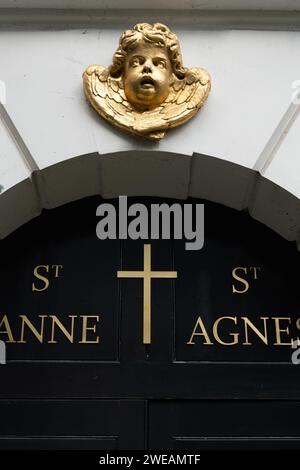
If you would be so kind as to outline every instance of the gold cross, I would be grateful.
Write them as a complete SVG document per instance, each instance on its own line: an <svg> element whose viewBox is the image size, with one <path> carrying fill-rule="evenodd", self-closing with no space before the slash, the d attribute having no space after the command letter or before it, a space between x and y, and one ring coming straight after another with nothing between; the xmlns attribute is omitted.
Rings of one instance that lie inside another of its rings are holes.
<svg viewBox="0 0 300 470"><path fill-rule="evenodd" d="M117 271L117 278L143 278L144 305L143 318L143 344L151 344L151 278L177 278L177 271L151 271L151 244L144 244L144 271Z"/></svg>

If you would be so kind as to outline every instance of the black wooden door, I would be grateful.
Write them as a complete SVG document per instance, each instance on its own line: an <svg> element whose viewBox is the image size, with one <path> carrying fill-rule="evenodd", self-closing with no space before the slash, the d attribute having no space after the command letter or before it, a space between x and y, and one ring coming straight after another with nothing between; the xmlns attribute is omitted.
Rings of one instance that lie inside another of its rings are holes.
<svg viewBox="0 0 300 470"><path fill-rule="evenodd" d="M211 450L282 450L300 449L300 430L299 426L300 414L300 402L262 401L186 401L150 401L149 406L150 425L149 432L149 449L156 450L164 449L173 450L188 450L192 451Z"/></svg>
<svg viewBox="0 0 300 470"><path fill-rule="evenodd" d="M43 214L0 243L0 337L7 345L7 365L0 365L0 448L103 449L147 449L300 448L298 427L300 387L300 366L292 363L291 339L298 339L300 326L299 275L300 256L295 247L244 214L210 203L205 203L205 244L203 250L187 252L182 240L98 240L95 234L96 210L101 198L90 198ZM143 284L141 279L118 279L117 271L142 270L144 244L152 244L152 270L178 272L178 279L152 279L152 343L143 345ZM246 274L245 267L261 267L258 277L246 278L250 288L243 294L233 293L233 281L240 291L247 285L232 276L233 267L243 267L239 274ZM38 289L45 287L45 280L33 276L35 266L44 266L40 272L51 279L47 289L33 291L32 284ZM157 203L168 202L146 198L127 202ZM56 277L52 265L62 265L61 276ZM199 317L197 335L190 339ZM251 320L256 330L249 326Z"/></svg>
<svg viewBox="0 0 300 470"><path fill-rule="evenodd" d="M53 450L112 450L127 449L140 450L145 448L145 401L119 400L67 400L0 400L0 449Z"/></svg>

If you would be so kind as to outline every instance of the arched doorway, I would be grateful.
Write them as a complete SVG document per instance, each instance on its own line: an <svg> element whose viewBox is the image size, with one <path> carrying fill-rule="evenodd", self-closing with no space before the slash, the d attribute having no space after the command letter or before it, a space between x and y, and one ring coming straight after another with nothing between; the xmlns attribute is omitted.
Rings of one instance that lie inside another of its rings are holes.
<svg viewBox="0 0 300 470"><path fill-rule="evenodd" d="M117 205L119 201L90 197L44 213L0 242L1 259L0 314L0 339L6 341L7 365L0 366L1 382L0 448L69 449L137 449L299 448L300 435L296 425L300 404L298 400L300 387L297 350L292 348L292 342L298 338L300 311L298 299L298 268L300 259L294 245L284 240L248 215L205 200L205 244L200 251L186 251L184 240L99 240L96 236L96 207L103 202ZM117 278L117 271L143 271L144 246L151 244L151 270L177 273L177 279L151 279L151 344L143 344L143 305L144 297L143 282L133 276L126 279ZM140 203L150 210L150 204L196 204L202 202L196 199L184 201L144 197L128 199L128 204Z"/></svg>

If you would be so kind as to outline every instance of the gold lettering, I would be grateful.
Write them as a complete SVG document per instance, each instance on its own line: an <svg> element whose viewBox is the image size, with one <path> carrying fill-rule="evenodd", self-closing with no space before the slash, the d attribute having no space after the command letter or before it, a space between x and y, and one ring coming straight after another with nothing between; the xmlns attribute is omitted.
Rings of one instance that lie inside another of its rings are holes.
<svg viewBox="0 0 300 470"><path fill-rule="evenodd" d="M38 272L39 268L41 268L45 269L48 274L49 270L49 265L39 265L34 268L34 276L38 279L42 281L43 281L44 284L43 287L39 288L35 286L34 281L32 284L32 291L35 292L35 291L40 292L47 290L47 289L49 286L49 281L46 277L42 275Z"/></svg>
<svg viewBox="0 0 300 470"><path fill-rule="evenodd" d="M271 318L275 321L276 341L274 344L275 345L289 345L289 347L292 343L292 339L289 343L282 342L281 337L281 333L283 333L290 334L289 327L283 328L280 327L280 320L284 320L288 321L289 325L291 323L291 319L288 317L273 317Z"/></svg>
<svg viewBox="0 0 300 470"><path fill-rule="evenodd" d="M228 317L224 316L219 318L214 322L213 329L213 334L217 342L225 346L228 346L237 344L238 342L239 333L230 333L229 336L233 336L234 340L231 342L225 342L222 340L221 339L219 335L218 330L219 323L225 319L232 320L236 325L237 323L237 317Z"/></svg>
<svg viewBox="0 0 300 470"><path fill-rule="evenodd" d="M50 315L50 319L51 317L52 319L51 340L47 342L50 344L58 343L57 342L54 338L55 336L55 326L57 326L69 341L71 343L75 342L74 341L74 319L78 316L68 316L68 318L71 318L71 325L70 332L68 332L68 331L58 318L54 315Z"/></svg>
<svg viewBox="0 0 300 470"><path fill-rule="evenodd" d="M254 274L254 277L253 275L254 280L257 280L258 279L257 274L258 270L260 271L261 268L259 267L251 267L249 268L251 272L252 270Z"/></svg>
<svg viewBox="0 0 300 470"><path fill-rule="evenodd" d="M202 320L200 316L198 318L192 334L189 341L185 344L195 344L194 340L193 342L194 336L204 336L205 340L206 341L202 344L208 345L212 345L213 344L210 339L204 325ZM200 328L200 332L197 332L197 328L199 327Z"/></svg>
<svg viewBox="0 0 300 470"><path fill-rule="evenodd" d="M41 343L43 343L44 325L44 319L48 316L44 315L37 316L41 319L40 332L38 331L28 318L28 317L24 315L20 315L21 320L22 318L21 333L21 337L20 341L17 342L20 343L27 343L24 339L25 325L28 327L38 340Z"/></svg>
<svg viewBox="0 0 300 470"><path fill-rule="evenodd" d="M246 317L240 317L244 320L245 336L245 340L247 340L241 344L246 345L253 345L251 344L253 343L249 342L248 329L248 325L254 333L267 345L268 345L268 340L267 325L266 320L270 319L268 318L270 317L260 317L261 321L262 319L264 323L264 333L261 333L255 325Z"/></svg>
<svg viewBox="0 0 300 470"><path fill-rule="evenodd" d="M245 267L237 267L232 270L232 277L241 283L245 286L243 289L238 290L235 286L236 285L232 284L232 292L235 293L244 293L248 291L249 287L249 283L243 278L237 275L237 270L240 270L247 274L247 268Z"/></svg>
<svg viewBox="0 0 300 470"><path fill-rule="evenodd" d="M8 319L6 315L4 315L0 323L0 334L6 334L8 338L7 343L14 343L16 342L13 337L12 333ZM2 325L3 325L5 329L3 330L1 330Z"/></svg>
<svg viewBox="0 0 300 470"><path fill-rule="evenodd" d="M86 343L84 344L91 343L99 343L99 336L97 336L95 340L87 340L87 332L90 331L96 333L96 325L90 326L88 326L88 319L96 319L96 322L99 322L99 316L80 316L82 319L82 340L78 343Z"/></svg>
<svg viewBox="0 0 300 470"><path fill-rule="evenodd" d="M55 272L54 277L57 278L59 277L59 269L62 269L63 267L63 265L53 265L51 266L53 270L53 268L55 268Z"/></svg>

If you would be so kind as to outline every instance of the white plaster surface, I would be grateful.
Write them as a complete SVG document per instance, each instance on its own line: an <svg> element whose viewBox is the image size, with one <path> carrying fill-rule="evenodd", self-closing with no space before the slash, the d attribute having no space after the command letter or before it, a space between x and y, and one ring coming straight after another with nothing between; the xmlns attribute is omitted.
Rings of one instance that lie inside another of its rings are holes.
<svg viewBox="0 0 300 470"><path fill-rule="evenodd" d="M9 133L3 122L0 117L0 194L10 189L17 184L30 176L30 170L27 168L13 139Z"/></svg>
<svg viewBox="0 0 300 470"><path fill-rule="evenodd" d="M195 152L228 160L252 168L265 144L290 102L291 84L298 76L300 61L298 52L300 47L300 32L225 31L177 31L181 41L185 65L189 67L198 65L207 68L212 76L212 91L205 106L195 118L180 128L170 132L164 140L153 147L160 150L191 155ZM101 154L130 150L148 149L142 140L126 136L105 123L87 106L82 91L81 74L88 65L94 63L109 65L117 45L120 30L92 30L0 32L0 61L1 79L7 83L7 109L29 149L41 169L75 156L97 152Z"/></svg>
<svg viewBox="0 0 300 470"><path fill-rule="evenodd" d="M39 214L41 209L39 203L34 187L30 179L30 172L21 157L18 148L0 118L0 238L4 237L17 228Z"/></svg>
<svg viewBox="0 0 300 470"><path fill-rule="evenodd" d="M298 198L300 198L300 118L298 117L279 147L271 163L263 173L264 177L271 180L278 185L284 188ZM298 78L300 79L300 67L299 70L299 74Z"/></svg>

